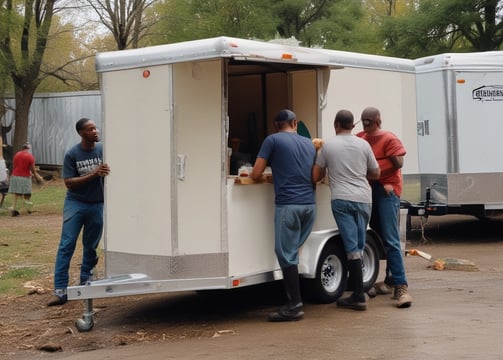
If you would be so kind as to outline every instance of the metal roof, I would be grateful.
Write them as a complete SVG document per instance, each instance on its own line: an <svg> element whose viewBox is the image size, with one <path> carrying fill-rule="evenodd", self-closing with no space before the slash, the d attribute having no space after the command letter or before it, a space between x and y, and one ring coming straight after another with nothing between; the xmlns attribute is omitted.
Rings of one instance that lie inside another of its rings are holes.
<svg viewBox="0 0 503 360"><path fill-rule="evenodd" d="M310 48L280 44L276 43L227 37L212 38L127 50L99 53L96 57L96 72L102 72L145 67L181 62L220 58L231 58L238 61L269 62L317 66L375 68L387 70L414 72L414 65L412 60L402 59L373 55L355 53L333 50Z"/></svg>
<svg viewBox="0 0 503 360"><path fill-rule="evenodd" d="M448 53L415 59L415 65L417 73L425 72L429 72L441 70L463 70L484 71L488 71L492 70L499 71L503 70L503 51L491 51L487 52L461 53Z"/></svg>

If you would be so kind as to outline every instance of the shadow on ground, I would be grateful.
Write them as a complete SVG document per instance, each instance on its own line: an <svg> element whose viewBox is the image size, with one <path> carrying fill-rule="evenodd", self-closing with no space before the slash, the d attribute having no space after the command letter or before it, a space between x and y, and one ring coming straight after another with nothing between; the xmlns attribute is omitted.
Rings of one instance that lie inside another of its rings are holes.
<svg viewBox="0 0 503 360"><path fill-rule="evenodd" d="M437 243L477 243L496 242L501 241L503 237L494 236L502 233L503 227L503 216L481 219L472 216L462 215L445 215L443 216L429 216L424 226L424 235L430 242ZM418 218L412 218L412 230L408 240L416 243L420 241L422 236L421 227L421 220Z"/></svg>

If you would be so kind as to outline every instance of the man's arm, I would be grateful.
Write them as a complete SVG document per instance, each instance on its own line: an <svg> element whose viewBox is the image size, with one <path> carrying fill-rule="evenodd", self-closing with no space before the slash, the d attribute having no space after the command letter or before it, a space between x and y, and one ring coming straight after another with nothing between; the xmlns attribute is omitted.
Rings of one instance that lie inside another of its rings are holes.
<svg viewBox="0 0 503 360"><path fill-rule="evenodd" d="M261 177L263 172L265 169L267 165L267 160L263 158L257 157L254 166L250 175L248 176L253 179L257 179Z"/></svg>
<svg viewBox="0 0 503 360"><path fill-rule="evenodd" d="M366 176L368 180L378 180L380 176L381 173L380 168L373 168L371 169L367 169L367 173Z"/></svg>
<svg viewBox="0 0 503 360"><path fill-rule="evenodd" d="M397 169L399 169L403 167L403 162L404 156L402 155L400 156L390 156L389 159L393 166Z"/></svg>
<svg viewBox="0 0 503 360"><path fill-rule="evenodd" d="M312 182L315 183L319 182L320 181L324 178L326 173L326 169L321 167L320 166L315 164L312 169Z"/></svg>
<svg viewBox="0 0 503 360"><path fill-rule="evenodd" d="M69 189L74 189L79 187L98 177L104 177L108 175L110 171L108 164L102 164L97 166L94 170L83 176L77 177L65 178L64 180L65 186Z"/></svg>
<svg viewBox="0 0 503 360"><path fill-rule="evenodd" d="M36 169L35 164L32 164L31 167L31 172L34 177L35 177L36 181L38 184L42 183L43 179L37 172Z"/></svg>

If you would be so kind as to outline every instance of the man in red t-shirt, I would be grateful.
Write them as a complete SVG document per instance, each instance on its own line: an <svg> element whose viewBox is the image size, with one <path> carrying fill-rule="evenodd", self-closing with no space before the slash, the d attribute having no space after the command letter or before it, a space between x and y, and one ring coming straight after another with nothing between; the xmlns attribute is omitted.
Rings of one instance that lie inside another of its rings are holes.
<svg viewBox="0 0 503 360"><path fill-rule="evenodd" d="M379 110L373 107L368 107L363 110L361 117L364 131L356 135L368 141L378 162L381 172L379 180L371 181L372 193L372 210L371 225L381 236L385 244L387 263L385 285L395 289L393 298L397 300L397 307L406 308L411 306L413 299L409 293L400 243L399 219L400 203L400 197L402 190L402 175L400 170L403 165L403 160L406 150L400 140L392 132L381 130L381 116Z"/></svg>
<svg viewBox="0 0 503 360"><path fill-rule="evenodd" d="M12 209L12 216L17 216L20 214L16 207L18 198L22 196L24 206L29 214L31 212L30 207L32 205L30 200L32 191L32 184L31 177L35 176L36 181L40 183L42 179L35 169L35 159L29 150L31 147L29 143L24 143L22 149L22 150L16 153L13 159L13 170L10 178L9 193L14 194Z"/></svg>

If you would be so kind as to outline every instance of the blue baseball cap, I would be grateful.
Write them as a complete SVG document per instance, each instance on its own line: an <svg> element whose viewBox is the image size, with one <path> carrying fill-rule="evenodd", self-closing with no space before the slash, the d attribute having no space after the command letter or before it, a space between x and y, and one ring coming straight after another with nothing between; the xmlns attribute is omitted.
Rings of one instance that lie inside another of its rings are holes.
<svg viewBox="0 0 503 360"><path fill-rule="evenodd" d="M292 111L287 109L283 109L276 115L275 120L277 122L281 122L290 121L296 119L296 114Z"/></svg>

